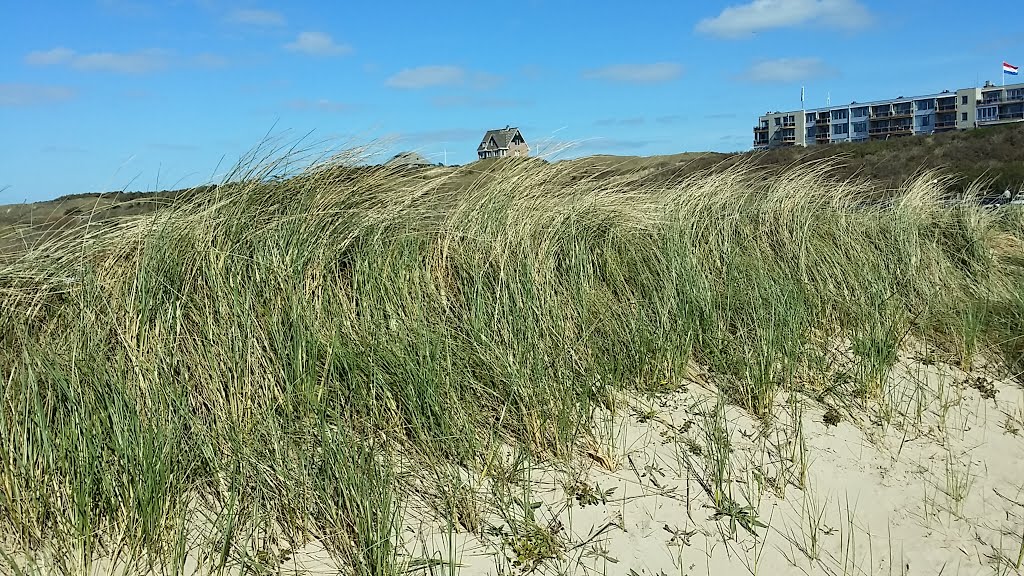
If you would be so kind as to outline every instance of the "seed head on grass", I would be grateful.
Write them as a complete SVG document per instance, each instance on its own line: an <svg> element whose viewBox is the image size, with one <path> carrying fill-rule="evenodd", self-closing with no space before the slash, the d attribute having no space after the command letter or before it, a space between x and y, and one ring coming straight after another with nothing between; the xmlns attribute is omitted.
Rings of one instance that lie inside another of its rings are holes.
<svg viewBox="0 0 1024 576"><path fill-rule="evenodd" d="M273 148L258 150L216 188L204 188L148 215L89 223L0 260L0 438L9 457L0 462L0 531L21 550L71 552L68 562L84 564L126 546L133 561L176 564L185 539L210 566L238 565L253 550L300 547L314 538L359 574L386 574L401 569L391 537L401 524L402 493L388 489L404 461L490 471L493 445L507 445L531 458L577 458L598 413L624 393L663 390L667 375L687 374L693 364L709 367L726 401L769 420L776 397L819 360L833 335L860 340L860 378L881 383L905 334L973 348L990 345L1019 360L1024 322L1023 261L1008 252L1024 231L1017 221L986 216L971 204L948 209L934 178L923 176L888 194L865 182L832 180L826 164L799 166L770 179L750 165L685 174L525 159L427 171L402 171L362 165L355 154L319 158L314 152ZM722 500L730 481L720 437L702 455L713 462ZM522 552L529 561L555 553L541 533L524 535ZM185 537L179 527L205 518L205 535Z"/></svg>

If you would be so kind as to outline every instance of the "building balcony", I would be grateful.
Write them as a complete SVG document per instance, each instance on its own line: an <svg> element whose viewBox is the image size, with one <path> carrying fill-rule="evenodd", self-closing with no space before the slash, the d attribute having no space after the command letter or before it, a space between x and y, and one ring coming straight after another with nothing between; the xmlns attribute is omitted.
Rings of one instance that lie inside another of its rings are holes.
<svg viewBox="0 0 1024 576"><path fill-rule="evenodd" d="M941 104L936 107L936 112L938 113L951 112L955 112L957 108L956 103L952 104Z"/></svg>
<svg viewBox="0 0 1024 576"><path fill-rule="evenodd" d="M913 133L913 128L910 124L905 126L890 126L869 128L869 133L872 137L894 135L908 135Z"/></svg>
<svg viewBox="0 0 1024 576"><path fill-rule="evenodd" d="M791 136L784 136L781 138L781 142L785 144L795 144L797 140L797 139L795 135Z"/></svg>
<svg viewBox="0 0 1024 576"><path fill-rule="evenodd" d="M993 105L1014 104L1024 102L1024 96L1012 96L1014 97L998 98L987 98L977 103L981 106L989 105Z"/></svg>
<svg viewBox="0 0 1024 576"><path fill-rule="evenodd" d="M793 128L797 125L796 124L795 122L783 122L782 125L783 128Z"/></svg>
<svg viewBox="0 0 1024 576"><path fill-rule="evenodd" d="M872 114L871 119L883 119L908 118L913 116L913 111L902 110L900 111L884 111Z"/></svg>
<svg viewBox="0 0 1024 576"><path fill-rule="evenodd" d="M1004 123L1020 122L1024 121L1024 112L1016 112L1012 113L1001 114L996 117L983 119L979 118L977 123L980 125L990 125Z"/></svg>
<svg viewBox="0 0 1024 576"><path fill-rule="evenodd" d="M756 133L766 133L770 130L768 126L755 126L752 130Z"/></svg>
<svg viewBox="0 0 1024 576"><path fill-rule="evenodd" d="M952 129L957 127L957 123L954 119L949 121L939 121L935 122L934 127L935 130L939 130Z"/></svg>

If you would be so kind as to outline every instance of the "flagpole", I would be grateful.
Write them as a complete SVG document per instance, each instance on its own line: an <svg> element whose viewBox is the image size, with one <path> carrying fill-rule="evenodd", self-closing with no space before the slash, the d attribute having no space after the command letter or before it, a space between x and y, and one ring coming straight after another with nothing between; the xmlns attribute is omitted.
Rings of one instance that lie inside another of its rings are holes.
<svg viewBox="0 0 1024 576"><path fill-rule="evenodd" d="M804 86L801 86L801 114L803 115L804 119L802 134L802 142L805 149L807 144L806 137L807 130L805 102L805 91Z"/></svg>

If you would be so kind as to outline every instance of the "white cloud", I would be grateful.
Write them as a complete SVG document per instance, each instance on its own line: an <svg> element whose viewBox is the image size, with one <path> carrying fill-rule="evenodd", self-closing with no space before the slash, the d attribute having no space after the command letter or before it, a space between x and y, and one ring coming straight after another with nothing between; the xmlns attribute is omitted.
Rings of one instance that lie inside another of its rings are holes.
<svg viewBox="0 0 1024 576"><path fill-rule="evenodd" d="M166 68L170 57L167 52L160 50L148 50L143 52L129 53L104 52L84 54L75 56L71 64L74 68L85 71L100 71L130 74L136 74L154 71Z"/></svg>
<svg viewBox="0 0 1024 576"><path fill-rule="evenodd" d="M302 111L329 112L345 112L351 110L351 105L341 102L333 101L326 99L311 100L301 99L296 99L287 103L288 107L295 110Z"/></svg>
<svg viewBox="0 0 1024 576"><path fill-rule="evenodd" d="M820 58L807 57L809 58L785 58L759 61L753 64L744 75L745 79L755 82L764 83L787 83L816 78L832 76L836 74L835 70L826 65Z"/></svg>
<svg viewBox="0 0 1024 576"><path fill-rule="evenodd" d="M449 65L431 65L404 69L385 80L385 84L389 87L403 89L414 89L459 84L464 81L466 73L461 67Z"/></svg>
<svg viewBox="0 0 1024 576"><path fill-rule="evenodd" d="M74 98L76 94L75 90L64 86L42 85L19 83L1 83L0 88L0 107L20 107L62 102Z"/></svg>
<svg viewBox="0 0 1024 576"><path fill-rule="evenodd" d="M479 90L491 90L501 85L505 80L503 76L498 75L485 72L474 72L472 75L471 82L473 87Z"/></svg>
<svg viewBox="0 0 1024 576"><path fill-rule="evenodd" d="M811 23L817 23L835 28L857 29L869 25L873 19L868 9L857 0L754 0L747 4L728 6L716 17L703 19L695 26L698 32L726 38L737 38L747 36L765 30L788 27Z"/></svg>
<svg viewBox="0 0 1024 576"><path fill-rule="evenodd" d="M25 58L27 64L40 66L61 64L69 62L75 55L75 51L62 47L57 47L50 50L30 52Z"/></svg>
<svg viewBox="0 0 1024 576"><path fill-rule="evenodd" d="M231 23L267 27L277 27L286 25L286 19L281 13L269 10L253 9L237 9L232 11L227 15L226 20Z"/></svg>
<svg viewBox="0 0 1024 576"><path fill-rule="evenodd" d="M668 62L645 64L621 64L585 71L582 76L586 79L593 79L627 83L646 84L666 82L673 80L681 76L683 72L682 66L676 63Z"/></svg>
<svg viewBox="0 0 1024 576"><path fill-rule="evenodd" d="M352 52L351 46L347 44L339 44L334 41L330 35L322 32L308 31L299 33L295 41L285 44L284 48L289 51L313 55L324 56L342 55Z"/></svg>
<svg viewBox="0 0 1024 576"><path fill-rule="evenodd" d="M103 52L80 54L73 50L61 47L49 50L30 52L25 58L26 63L37 66L68 65L78 70L87 71L99 71L132 74L149 72L166 68L170 62L170 55L167 51L154 49L131 53Z"/></svg>

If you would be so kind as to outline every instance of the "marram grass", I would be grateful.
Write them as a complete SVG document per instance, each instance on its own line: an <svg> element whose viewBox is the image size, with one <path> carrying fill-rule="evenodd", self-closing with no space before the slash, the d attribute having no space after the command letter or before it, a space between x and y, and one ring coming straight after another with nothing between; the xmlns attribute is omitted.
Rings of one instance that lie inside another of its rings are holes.
<svg viewBox="0 0 1024 576"><path fill-rule="evenodd" d="M488 472L496 445L511 446L540 458L571 459L587 441L595 409L612 406L619 392L658 393L678 385L694 362L711 370L725 398L767 421L778 392L819 388L817 357L840 338L849 341L858 364L847 386L831 394L867 402L877 393L900 345L911 335L957 354L965 364L982 351L1021 371L1024 327L1024 221L1016 211L991 212L944 198L945 180L926 173L882 200L867 182L831 180L827 164L796 167L773 177L745 166L668 179L637 171L591 177L571 164L528 160L413 172L360 168L330 160L286 179L265 177L281 162L258 163L234 174L234 183L184 197L170 207L143 217L95 223L18 255L0 267L0 562L16 572L83 573L102 561L130 572L189 573L271 570L306 542L318 542L341 565L358 574L394 574L406 563L395 544L404 509L401 470L438 464Z"/></svg>

